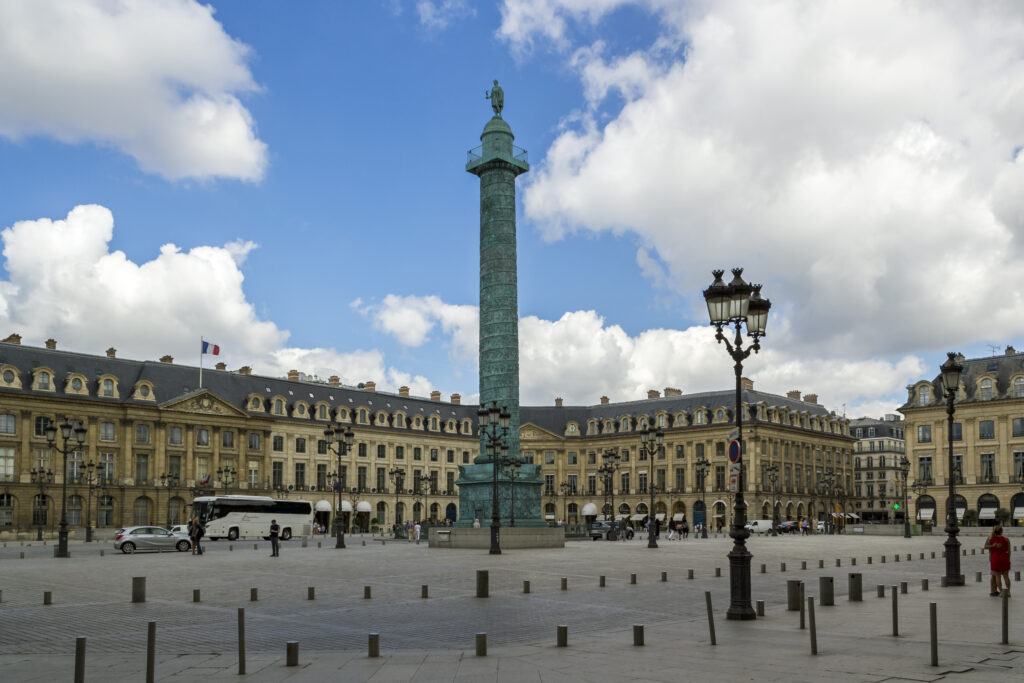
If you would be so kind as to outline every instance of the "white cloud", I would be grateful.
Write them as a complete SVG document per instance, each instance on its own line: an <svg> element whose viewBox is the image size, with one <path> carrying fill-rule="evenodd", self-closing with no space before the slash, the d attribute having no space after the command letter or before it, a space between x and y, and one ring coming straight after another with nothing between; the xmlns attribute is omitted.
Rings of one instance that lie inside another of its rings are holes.
<svg viewBox="0 0 1024 683"><path fill-rule="evenodd" d="M287 347L288 332L257 316L244 291L241 264L256 244L239 239L224 246L198 246L186 251L173 244L164 245L155 259L135 264L122 251L109 251L115 222L111 210L94 204L75 207L64 219L22 220L2 231L4 264L10 280L0 281L0 331L21 333L26 343L38 345L50 335L58 340L59 347L95 353L114 345L121 357L152 360L167 353L183 364L197 364L200 334L222 346L221 358L232 367L250 364L258 375L283 376L292 369L324 378L338 374L348 385L373 379L382 392L409 385L414 395L426 396L435 388L426 377L406 372L387 364L383 353L376 349L347 350ZM448 310L445 319L458 319L458 310Z"/></svg>
<svg viewBox="0 0 1024 683"><path fill-rule="evenodd" d="M1024 135L1024 5L837 1L825 3L719 1L681 4L663 0L587 3L564 0L506 0L501 33L516 47L541 38L565 42L568 63L578 72L588 104L570 118L523 190L526 215L552 240L580 231L635 231L652 258L638 258L645 271L664 281L654 263L662 263L668 280L690 299L710 282L710 268L741 263L774 302L775 344L854 360L900 356L908 350L970 344L984 328L986 337L1011 341L1024 333L1019 283L1024 277L1024 162L1018 154ZM591 30L624 5L635 5L659 19L662 33L647 50L613 55L605 42L592 43ZM576 27L586 28L588 45L571 49Z"/></svg>
<svg viewBox="0 0 1024 683"><path fill-rule="evenodd" d="M448 304L436 296L399 296L389 293L379 305L363 305L361 300L353 301L353 307L372 318L375 328L391 335L401 344L411 347L420 347L430 339L429 335L439 324L442 331L451 338L450 355L454 361L472 366L477 362L478 340L478 310L476 306Z"/></svg>
<svg viewBox="0 0 1024 683"><path fill-rule="evenodd" d="M258 90L246 63L250 48L227 35L213 16L213 8L190 0L55 0L48 2L16 1L0 3L0 93L0 135L16 140L33 135L49 136L70 144L94 142L115 147L136 159L142 169L170 179L222 177L259 181L267 164L265 143L258 139L252 118L238 96Z"/></svg>
<svg viewBox="0 0 1024 683"><path fill-rule="evenodd" d="M415 5L422 24L431 29L442 30L448 27L451 22L475 15L476 11L464 0L419 0Z"/></svg>

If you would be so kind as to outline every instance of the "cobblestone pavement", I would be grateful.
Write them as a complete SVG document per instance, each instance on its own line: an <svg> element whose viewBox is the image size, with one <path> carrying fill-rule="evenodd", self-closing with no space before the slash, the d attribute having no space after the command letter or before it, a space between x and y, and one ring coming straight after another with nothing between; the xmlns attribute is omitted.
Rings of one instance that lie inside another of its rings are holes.
<svg viewBox="0 0 1024 683"><path fill-rule="evenodd" d="M237 680L237 608L245 608L248 680L559 680L688 680L704 674L723 680L939 680L986 680L1024 674L1024 622L1010 604L1010 645L1000 645L1000 601L987 595L987 556L980 553L983 538L963 538L968 555L961 558L966 588L940 589L942 536L916 538L793 536L751 538L753 599L765 601L765 617L752 622L727 622L729 538L661 542L655 551L639 539L628 542L569 542L565 549L517 550L493 557L480 550L431 549L423 545L349 536L346 550L334 550L332 541L284 544L280 558L270 558L267 542L208 542L205 556L177 553L122 555L108 543L71 543L71 560L55 560L51 544L8 542L0 551L0 666L6 681L69 679L72 671L75 636L88 637L88 680L139 680L144 677L147 621L156 621L158 680ZM808 630L800 631L798 614L786 611L786 580L803 579L808 597L819 597L819 576L834 577L836 607L816 607L819 655L811 656ZM929 667L928 602L938 602L941 667ZM900 637L891 636L890 586L908 582L908 594L899 596ZM847 601L847 573L862 573L864 602ZM284 645L299 640L302 667L284 667ZM704 591L711 592L718 645L710 646ZM132 577L147 577L147 602L131 604ZM476 570L489 570L490 599L475 598ZM382 658L365 656L369 632L380 633ZM475 633L487 632L490 657L474 657ZM554 648L556 627L569 626L569 648ZM646 646L632 646L632 624L645 624ZM51 591L53 605L43 606L43 591ZM886 586L886 599L876 598L877 584ZM921 578L930 579L931 591L922 591ZM192 602L193 589L201 590L201 603ZM420 598L423 584L429 585L429 599ZM371 587L372 599L363 599L364 585ZM315 600L307 600L307 587L315 587ZM530 581L531 594L523 594L523 580ZM250 588L258 589L258 601L250 601Z"/></svg>

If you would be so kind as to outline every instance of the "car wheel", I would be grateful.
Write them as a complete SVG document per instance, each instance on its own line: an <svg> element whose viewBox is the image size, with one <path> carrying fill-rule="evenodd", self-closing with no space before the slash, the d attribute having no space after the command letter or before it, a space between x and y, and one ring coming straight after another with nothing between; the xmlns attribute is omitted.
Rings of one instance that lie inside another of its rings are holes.
<svg viewBox="0 0 1024 683"><path fill-rule="evenodd" d="M227 536L228 540L233 541L237 540L239 537L239 532L237 528L231 528L229 531Z"/></svg>
<svg viewBox="0 0 1024 683"><path fill-rule="evenodd" d="M181 552L190 550L191 546L190 542L185 540L180 540L176 545L177 550Z"/></svg>
<svg viewBox="0 0 1024 683"><path fill-rule="evenodd" d="M291 539L292 535L290 528L285 528L281 533L281 540L287 541Z"/></svg>
<svg viewBox="0 0 1024 683"><path fill-rule="evenodd" d="M128 554L133 553L135 549L134 543L130 542L126 542L122 544L121 549L123 553Z"/></svg>

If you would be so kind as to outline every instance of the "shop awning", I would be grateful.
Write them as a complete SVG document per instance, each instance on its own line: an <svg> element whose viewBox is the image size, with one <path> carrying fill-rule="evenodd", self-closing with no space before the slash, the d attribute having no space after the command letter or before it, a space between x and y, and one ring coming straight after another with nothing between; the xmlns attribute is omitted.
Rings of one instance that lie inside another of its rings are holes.
<svg viewBox="0 0 1024 683"><path fill-rule="evenodd" d="M672 518L675 521L681 521L686 518L685 517L685 513L675 513Z"/></svg>
<svg viewBox="0 0 1024 683"><path fill-rule="evenodd" d="M957 507L956 510L956 514L959 520L963 518L966 511L966 507Z"/></svg>
<svg viewBox="0 0 1024 683"><path fill-rule="evenodd" d="M628 519L629 516L625 514L619 514L614 518L617 520L624 520Z"/></svg>
<svg viewBox="0 0 1024 683"><path fill-rule="evenodd" d="M341 504L341 512L352 512L352 503L344 499Z"/></svg>
<svg viewBox="0 0 1024 683"><path fill-rule="evenodd" d="M372 511L372 507L370 503L366 501L359 501L356 506L356 512L361 513L368 513Z"/></svg>
<svg viewBox="0 0 1024 683"><path fill-rule="evenodd" d="M656 520L662 521L665 519L666 515L665 513L656 513L655 516Z"/></svg>
<svg viewBox="0 0 1024 683"><path fill-rule="evenodd" d="M935 508L922 508L918 510L918 519L922 521L932 521L934 517L935 512Z"/></svg>
<svg viewBox="0 0 1024 683"><path fill-rule="evenodd" d="M598 509L595 503L588 503L583 506L582 510L581 515L585 517L588 516L593 516L598 514Z"/></svg>
<svg viewBox="0 0 1024 683"><path fill-rule="evenodd" d="M331 503L325 500L319 500L315 505L315 510L318 512L329 512L333 510Z"/></svg>
<svg viewBox="0 0 1024 683"><path fill-rule="evenodd" d="M556 517L555 516L554 514L546 514L545 517L545 519L552 520Z"/></svg>
<svg viewBox="0 0 1024 683"><path fill-rule="evenodd" d="M995 515L997 508L993 507L984 507L979 509L979 519L995 519Z"/></svg>
<svg viewBox="0 0 1024 683"><path fill-rule="evenodd" d="M1024 507L1018 507L1013 509L1012 516L1013 519L1024 519Z"/></svg>
<svg viewBox="0 0 1024 683"><path fill-rule="evenodd" d="M633 514L633 515L629 517L630 521L640 521L646 518L648 516L644 514Z"/></svg>
<svg viewBox="0 0 1024 683"><path fill-rule="evenodd" d="M860 519L860 516L854 513L847 513L847 517L850 519Z"/></svg>

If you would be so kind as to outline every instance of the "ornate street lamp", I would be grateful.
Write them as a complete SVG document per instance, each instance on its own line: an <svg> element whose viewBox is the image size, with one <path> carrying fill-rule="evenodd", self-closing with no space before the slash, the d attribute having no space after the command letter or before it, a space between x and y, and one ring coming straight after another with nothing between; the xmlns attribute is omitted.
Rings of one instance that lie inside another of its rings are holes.
<svg viewBox="0 0 1024 683"><path fill-rule="evenodd" d="M952 435L954 422L955 402L959 387L963 367L957 360L957 353L949 351L947 361L940 366L942 383L947 402L948 480L947 523L945 530L948 536L944 545L946 550L946 576L947 586L961 586L965 584L964 576L960 571L960 544L958 540L959 528L956 512L955 473Z"/></svg>
<svg viewBox="0 0 1024 683"><path fill-rule="evenodd" d="M502 456L500 464L503 472L509 481L510 489L510 527L515 528L515 482L521 471L521 463L506 455Z"/></svg>
<svg viewBox="0 0 1024 683"><path fill-rule="evenodd" d="M757 618L751 603L751 580L750 571L752 556L745 546L750 533L745 527L747 518L744 497L742 418L742 362L753 352L758 352L760 339L765 333L770 301L761 297L761 285L750 285L741 278L743 268L733 268L733 280L727 285L721 280L724 270L713 270L714 281L704 293L711 323L716 329L717 343L723 343L734 362L735 382L735 415L739 452L736 462L738 473L734 507L734 523L730 535L734 541L733 549L728 555L730 563L730 606L726 612L727 619L750 620ZM752 345L743 349L742 327L745 323ZM723 327L734 326L735 334L731 344L723 332Z"/></svg>
<svg viewBox="0 0 1024 683"><path fill-rule="evenodd" d="M226 491L235 483L237 476L237 470L233 467L226 467L218 468L216 472L219 480Z"/></svg>
<svg viewBox="0 0 1024 683"><path fill-rule="evenodd" d="M66 416L59 426L60 432L63 442L62 448L56 446L57 427L50 423L45 430L48 446L62 455L63 461L62 494L62 505L56 557L63 558L69 558L66 506L67 506L68 454L77 450L85 444L86 429L82 426L81 422L69 420Z"/></svg>
<svg viewBox="0 0 1024 683"><path fill-rule="evenodd" d="M610 529L608 533L607 540L613 541L617 540L617 516L614 501L614 476L619 467L620 457L617 449L607 449L602 456L603 463L597 470L598 474L602 477L605 485L606 494L610 495L611 501L611 515L612 517Z"/></svg>
<svg viewBox="0 0 1024 683"><path fill-rule="evenodd" d="M400 538L400 533L398 511L400 488L404 485L405 469L396 467L392 469L388 472L389 478L395 488L396 501L395 510L394 534L395 538Z"/></svg>
<svg viewBox="0 0 1024 683"><path fill-rule="evenodd" d="M702 508L704 516L701 525L701 530L700 537L704 539L708 538L707 528L708 516L705 499L705 480L710 468L710 462L702 455L697 458L695 465L695 469L697 478L699 483Z"/></svg>
<svg viewBox="0 0 1024 683"><path fill-rule="evenodd" d="M827 534L834 534L834 509L832 504L833 496L833 489L835 481L835 475L833 470L829 469L819 476L818 484L819 492L819 496L824 504L827 504L824 520L824 532Z"/></svg>
<svg viewBox="0 0 1024 683"><path fill-rule="evenodd" d="M168 501L168 527L174 523L170 518L170 501L172 497L172 490L178 486L179 482L177 475L173 474L162 473L158 478L160 482L159 487L163 487L167 491ZM91 478L91 469L94 463L90 462L88 466ZM90 530L87 525L87 541L90 536ZM157 505L159 505L159 497L157 494Z"/></svg>
<svg viewBox="0 0 1024 683"><path fill-rule="evenodd" d="M910 467L910 460L904 455L899 460L897 466L898 472L902 478L902 493L900 503L904 519L904 538L911 538L911 532L907 504L908 492L907 483Z"/></svg>
<svg viewBox="0 0 1024 683"><path fill-rule="evenodd" d="M502 462L508 458L508 443L507 439L511 420L511 414L507 407L499 407L493 401L490 408L481 407L478 411L478 421L479 431L485 438L485 452L490 449L493 478L492 497L492 518L490 530L490 547L489 554L501 554L499 535L500 523L500 515L498 497L499 470Z"/></svg>
<svg viewBox="0 0 1024 683"><path fill-rule="evenodd" d="M567 512L567 498L570 492L574 492L571 485L568 481L564 481L559 485L563 498L563 521L568 525Z"/></svg>
<svg viewBox="0 0 1024 683"><path fill-rule="evenodd" d="M31 483L35 484L39 486L39 494L37 499L38 503L35 507L35 512L37 527L37 541L43 541L43 518L41 511L47 507L47 498L45 494L45 489L48 484L52 484L54 480L54 473L50 470L43 470L41 466L39 470L33 469L30 471Z"/></svg>
<svg viewBox="0 0 1024 683"><path fill-rule="evenodd" d="M86 531L86 543L92 542L93 538L93 528L91 525L91 501L94 496L98 499L102 494L105 489L107 482L102 479L96 470L97 466L92 460L85 467L86 471L85 482L87 490Z"/></svg>
<svg viewBox="0 0 1024 683"><path fill-rule="evenodd" d="M778 514L778 501L777 488L779 473L779 466L776 464L771 464L765 468L769 480L771 484L772 492L772 519L773 523L771 533L773 536L777 535L777 528L780 522Z"/></svg>
<svg viewBox="0 0 1024 683"><path fill-rule="evenodd" d="M664 432L651 425L642 435L640 441L641 453L647 456L652 465L651 476L652 481L648 485L650 492L650 502L648 526L648 548L657 548L655 529L654 504L654 496L656 487L653 482L653 464L656 457L663 445Z"/></svg>
<svg viewBox="0 0 1024 683"><path fill-rule="evenodd" d="M324 438L328 452L336 454L337 458L337 468L335 474L335 486L336 502L334 520L336 543L335 549L342 549L346 548L344 536L344 527L341 510L342 494L341 489L344 482L342 477L343 459L350 449L354 440L354 434L351 427L344 427L339 426L329 427L324 430ZM356 507L353 506L353 514Z"/></svg>

